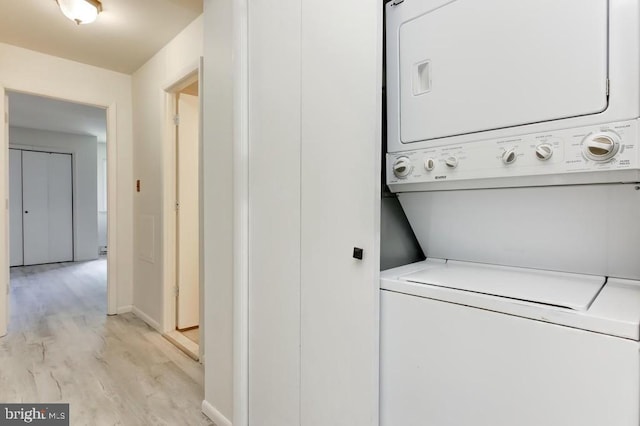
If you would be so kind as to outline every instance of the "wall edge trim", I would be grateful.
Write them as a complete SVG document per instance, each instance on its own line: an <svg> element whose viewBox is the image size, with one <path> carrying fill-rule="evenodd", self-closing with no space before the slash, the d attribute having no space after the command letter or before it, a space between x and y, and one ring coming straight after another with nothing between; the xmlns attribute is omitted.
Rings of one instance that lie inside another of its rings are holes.
<svg viewBox="0 0 640 426"><path fill-rule="evenodd" d="M211 404L207 401L203 400L201 408L203 414L213 421L217 426L232 426L232 422L223 415Z"/></svg>

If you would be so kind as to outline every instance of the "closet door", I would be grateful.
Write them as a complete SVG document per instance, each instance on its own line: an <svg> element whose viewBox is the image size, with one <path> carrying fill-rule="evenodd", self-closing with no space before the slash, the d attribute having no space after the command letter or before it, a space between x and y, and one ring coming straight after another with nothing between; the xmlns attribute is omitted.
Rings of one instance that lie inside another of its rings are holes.
<svg viewBox="0 0 640 426"><path fill-rule="evenodd" d="M49 263L49 244L48 239L49 231L48 208L48 161L49 153L23 151L23 222L24 264L27 265Z"/></svg>
<svg viewBox="0 0 640 426"><path fill-rule="evenodd" d="M61 262L73 260L73 237L72 206L73 202L72 197L72 156L68 154L50 154L48 160L48 226L49 230L48 237L48 249L49 253L48 262Z"/></svg>
<svg viewBox="0 0 640 426"><path fill-rule="evenodd" d="M23 265L23 220L22 197L22 150L9 149L9 178L10 192L9 197L10 213L10 266L18 266Z"/></svg>
<svg viewBox="0 0 640 426"><path fill-rule="evenodd" d="M381 2L350 0L335 2L306 0L302 2L301 87L301 316L301 425L306 426L378 426L378 338L380 173L381 61ZM364 249L360 260L354 252L354 247Z"/></svg>
<svg viewBox="0 0 640 426"><path fill-rule="evenodd" d="M29 265L73 260L72 201L71 155L24 151L22 160L23 178L23 222L24 264Z"/></svg>

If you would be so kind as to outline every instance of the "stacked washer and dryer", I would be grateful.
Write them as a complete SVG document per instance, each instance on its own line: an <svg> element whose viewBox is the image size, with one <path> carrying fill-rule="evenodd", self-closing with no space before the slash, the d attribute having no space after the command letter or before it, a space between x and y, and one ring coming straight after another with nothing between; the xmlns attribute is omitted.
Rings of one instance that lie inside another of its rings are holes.
<svg viewBox="0 0 640 426"><path fill-rule="evenodd" d="M640 426L640 151L638 147L640 107L640 5L638 0L394 0L386 4L388 122L387 185L398 197L427 260L381 272L381 426Z"/></svg>

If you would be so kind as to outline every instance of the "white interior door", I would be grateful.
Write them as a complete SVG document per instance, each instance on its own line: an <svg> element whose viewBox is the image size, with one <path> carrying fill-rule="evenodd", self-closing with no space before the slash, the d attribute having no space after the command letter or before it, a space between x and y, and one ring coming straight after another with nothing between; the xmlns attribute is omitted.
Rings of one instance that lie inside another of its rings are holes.
<svg viewBox="0 0 640 426"><path fill-rule="evenodd" d="M23 265L23 219L22 196L22 150L9 149L9 184L10 188L9 195L9 203L10 209L9 213L10 221L10 266L18 266Z"/></svg>
<svg viewBox="0 0 640 426"><path fill-rule="evenodd" d="M179 119L177 143L177 189L179 206L177 218L177 238L178 242L177 259L178 288L177 307L177 329L183 329L198 326L199 322L199 283L200 279L199 252L200 243L199 236L199 121L198 113L199 109L199 100L197 96L180 93L178 97L178 107Z"/></svg>
<svg viewBox="0 0 640 426"><path fill-rule="evenodd" d="M22 157L23 185L23 226L24 264L29 265L73 260L72 199L71 155L28 151L24 151Z"/></svg>

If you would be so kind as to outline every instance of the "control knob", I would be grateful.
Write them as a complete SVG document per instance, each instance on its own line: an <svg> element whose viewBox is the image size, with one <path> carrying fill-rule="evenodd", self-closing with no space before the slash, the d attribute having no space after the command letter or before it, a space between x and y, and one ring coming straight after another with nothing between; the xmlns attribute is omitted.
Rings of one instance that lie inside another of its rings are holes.
<svg viewBox="0 0 640 426"><path fill-rule="evenodd" d="M505 151L502 156L502 160L504 164L508 165L513 163L516 161L517 157L514 147Z"/></svg>
<svg viewBox="0 0 640 426"><path fill-rule="evenodd" d="M427 158L424 162L424 166L425 170L430 171L434 170L435 166L435 162L433 158Z"/></svg>
<svg viewBox="0 0 640 426"><path fill-rule="evenodd" d="M458 159L454 156L450 156L445 159L445 165L450 168L456 168L458 165Z"/></svg>
<svg viewBox="0 0 640 426"><path fill-rule="evenodd" d="M618 135L610 131L605 131L601 132L595 133L586 137L583 143L583 152L587 158L597 162L605 162L610 160L617 154L620 147L620 140Z"/></svg>
<svg viewBox="0 0 640 426"><path fill-rule="evenodd" d="M553 149L552 145L547 143L537 145L535 150L535 154L538 159L542 161L545 161L552 157L553 153Z"/></svg>
<svg viewBox="0 0 640 426"><path fill-rule="evenodd" d="M394 175L399 178L406 178L411 172L413 168L410 159L406 157L399 157L394 163L392 167Z"/></svg>

